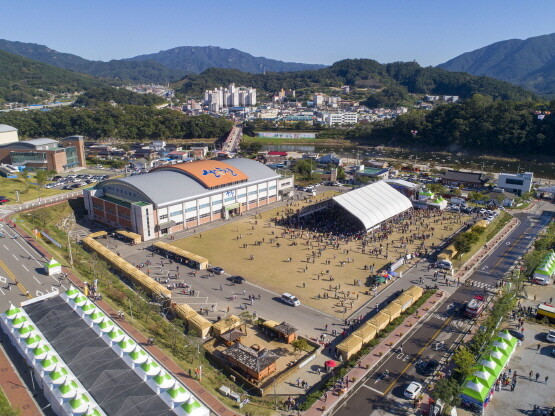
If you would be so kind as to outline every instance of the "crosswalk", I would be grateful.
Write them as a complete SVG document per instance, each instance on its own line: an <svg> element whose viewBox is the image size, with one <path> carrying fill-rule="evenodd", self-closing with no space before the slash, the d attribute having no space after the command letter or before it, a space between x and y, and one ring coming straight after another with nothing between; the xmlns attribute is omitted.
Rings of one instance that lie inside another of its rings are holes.
<svg viewBox="0 0 555 416"><path fill-rule="evenodd" d="M467 279L466 281L466 285L480 288L484 288L488 290L493 289L494 289L494 286L487 284L483 282L479 282L471 279Z"/></svg>

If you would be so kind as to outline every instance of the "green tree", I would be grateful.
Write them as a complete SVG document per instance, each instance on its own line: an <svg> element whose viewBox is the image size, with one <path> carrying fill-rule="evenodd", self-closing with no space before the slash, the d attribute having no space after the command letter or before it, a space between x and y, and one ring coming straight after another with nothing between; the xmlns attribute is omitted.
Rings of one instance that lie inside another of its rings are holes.
<svg viewBox="0 0 555 416"><path fill-rule="evenodd" d="M441 194L446 194L448 191L448 189L444 186L441 184L434 183L429 185L429 189L434 193Z"/></svg>
<svg viewBox="0 0 555 416"><path fill-rule="evenodd" d="M296 340L291 343L291 344L296 351L307 351L311 348L310 347L307 340L304 338L297 338Z"/></svg>
<svg viewBox="0 0 555 416"><path fill-rule="evenodd" d="M457 188L455 188L452 193L454 196L459 197L463 194L462 193L461 189Z"/></svg>
<svg viewBox="0 0 555 416"><path fill-rule="evenodd" d="M464 346L460 346L453 356L453 360L456 366L456 370L459 374L462 380L466 379L476 368L476 360L474 355Z"/></svg>
<svg viewBox="0 0 555 416"><path fill-rule="evenodd" d="M462 254L468 253L472 248L472 239L469 233L462 233L458 235L453 239L453 243L458 252Z"/></svg>
<svg viewBox="0 0 555 416"><path fill-rule="evenodd" d="M340 181L342 181L346 179L346 173L344 167L340 166L336 169L338 169L337 174L337 179Z"/></svg>
<svg viewBox="0 0 555 416"><path fill-rule="evenodd" d="M433 389L430 395L436 400L440 400L449 406L458 406L460 403L460 398L461 386L455 379L451 378L444 378L439 380L438 380Z"/></svg>
<svg viewBox="0 0 555 416"><path fill-rule="evenodd" d="M314 160L310 159L298 159L293 167L293 171L301 175L307 176L311 176L312 172L316 166L316 162Z"/></svg>

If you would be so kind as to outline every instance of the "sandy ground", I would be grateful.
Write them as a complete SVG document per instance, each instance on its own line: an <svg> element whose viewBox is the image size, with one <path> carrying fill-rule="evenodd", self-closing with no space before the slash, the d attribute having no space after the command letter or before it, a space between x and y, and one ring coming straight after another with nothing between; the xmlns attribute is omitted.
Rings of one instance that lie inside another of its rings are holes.
<svg viewBox="0 0 555 416"><path fill-rule="evenodd" d="M372 273L363 267L373 265L376 272L407 252L411 252L421 245L421 241L417 240L406 248L399 248L400 233L391 233L386 241L382 241L384 252L381 256L369 255L367 246L366 253L362 253L360 241L353 241L340 245L339 249L327 248L312 262L307 262L313 251L323 247L315 240L319 235L304 233L302 238L281 237L285 227L274 226L269 220L282 214L286 208L281 207L266 212L256 217L246 215L244 220L224 225L171 243L176 246L208 258L211 265L223 267L227 273L244 277L250 282L270 290L278 294L289 292L297 296L302 303L332 315L342 318L345 314L355 310L373 297L373 293L368 290L367 279ZM423 219L410 226L409 234L417 231L424 232L425 224L432 224L435 230L426 242L427 247L438 244L471 217L455 213L444 213L444 219ZM299 209L309 203L302 201L293 203L292 209ZM335 195L328 193L317 196L317 202ZM385 259L385 244L389 242L389 250ZM358 279L362 285L354 284ZM375 243L374 247L379 247L379 243ZM272 244L270 239L277 239Z"/></svg>

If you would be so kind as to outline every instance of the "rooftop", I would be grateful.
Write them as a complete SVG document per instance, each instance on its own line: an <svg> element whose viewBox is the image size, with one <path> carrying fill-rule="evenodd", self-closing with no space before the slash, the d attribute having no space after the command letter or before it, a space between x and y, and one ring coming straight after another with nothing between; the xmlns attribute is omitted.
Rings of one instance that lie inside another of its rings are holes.
<svg viewBox="0 0 555 416"><path fill-rule="evenodd" d="M484 173L478 172L465 172L453 170L449 170L443 175L443 179L448 180L466 182L474 183L478 184L487 182L489 180Z"/></svg>
<svg viewBox="0 0 555 416"><path fill-rule="evenodd" d="M258 373L261 372L276 361L278 360L278 356L270 350L264 349L258 352L240 343L238 343L224 350L222 354L227 357L231 357L248 368Z"/></svg>
<svg viewBox="0 0 555 416"><path fill-rule="evenodd" d="M14 127L8 125L2 124L0 124L0 133L2 133L15 131L19 130Z"/></svg>

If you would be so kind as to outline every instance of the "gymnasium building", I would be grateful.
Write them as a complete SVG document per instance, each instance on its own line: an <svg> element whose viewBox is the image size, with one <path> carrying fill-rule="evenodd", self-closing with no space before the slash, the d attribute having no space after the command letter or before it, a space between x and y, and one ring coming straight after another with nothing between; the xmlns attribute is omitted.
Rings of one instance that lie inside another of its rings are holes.
<svg viewBox="0 0 555 416"><path fill-rule="evenodd" d="M216 220L229 218L255 208L281 200L281 195L288 193L294 185L294 176L284 177L261 163L249 159L235 158L224 161L206 160L160 167L145 174L103 181L94 187L84 190L85 207L89 219L100 222L114 228L120 228L140 234L144 241L157 238Z"/></svg>

